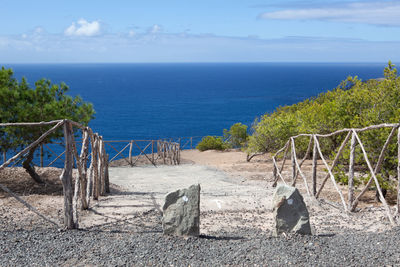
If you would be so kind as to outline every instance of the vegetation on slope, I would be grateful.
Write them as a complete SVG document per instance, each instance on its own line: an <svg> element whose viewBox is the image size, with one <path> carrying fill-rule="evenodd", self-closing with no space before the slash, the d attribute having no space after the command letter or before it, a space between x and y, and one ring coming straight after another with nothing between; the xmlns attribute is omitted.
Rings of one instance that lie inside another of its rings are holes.
<svg viewBox="0 0 400 267"><path fill-rule="evenodd" d="M356 77L349 77L343 81L334 90L323 93L318 96L290 106L279 107L274 113L266 114L254 123L252 129L253 133L249 138L247 149L248 154L259 152L273 152L283 147L289 138L300 133L313 133L326 134L344 128L358 128L381 123L398 123L400 118L400 79L393 64L390 61L384 71L384 79L363 81ZM380 151L391 129L369 131L359 135L364 144L372 162L376 162ZM396 140L392 140L385 159L383 171L387 176L396 174L397 156L397 149ZM324 154L332 156L345 136L339 135L328 139L324 139L321 144ZM303 139L298 142L297 152L304 155L309 140ZM363 162L361 153L357 153L358 157L355 161L362 166ZM349 151L345 151L342 162L348 162Z"/></svg>

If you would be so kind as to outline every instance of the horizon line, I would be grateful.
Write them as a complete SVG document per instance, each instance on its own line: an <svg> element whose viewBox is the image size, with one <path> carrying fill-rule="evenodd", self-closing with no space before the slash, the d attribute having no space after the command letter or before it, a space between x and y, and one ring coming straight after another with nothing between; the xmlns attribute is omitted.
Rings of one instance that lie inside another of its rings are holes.
<svg viewBox="0 0 400 267"><path fill-rule="evenodd" d="M385 61L209 61L187 62L183 61L171 62L114 62L13 62L1 63L0 66L9 65L44 65L82 65L87 64L85 65L93 64L91 65L100 64L387 64L389 60Z"/></svg>

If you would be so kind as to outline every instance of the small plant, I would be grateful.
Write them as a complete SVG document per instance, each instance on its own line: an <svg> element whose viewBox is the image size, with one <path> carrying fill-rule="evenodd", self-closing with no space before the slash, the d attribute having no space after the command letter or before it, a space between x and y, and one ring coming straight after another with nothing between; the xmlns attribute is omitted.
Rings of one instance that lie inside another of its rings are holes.
<svg viewBox="0 0 400 267"><path fill-rule="evenodd" d="M335 178L336 182L337 182L342 185L348 185L348 175L347 171L343 165L339 164L339 165L335 167L333 171ZM357 187L364 182L362 178L354 177L353 183L355 187Z"/></svg>
<svg viewBox="0 0 400 267"><path fill-rule="evenodd" d="M224 139L228 141L226 142L233 148L238 148L243 147L245 146L248 139L247 126L240 123L235 123L230 127L229 131L226 129L223 130Z"/></svg>
<svg viewBox="0 0 400 267"><path fill-rule="evenodd" d="M196 148L201 151L212 150L224 150L228 148L228 144L224 143L221 137L209 136L205 136L207 137L203 137L200 143L199 142Z"/></svg>

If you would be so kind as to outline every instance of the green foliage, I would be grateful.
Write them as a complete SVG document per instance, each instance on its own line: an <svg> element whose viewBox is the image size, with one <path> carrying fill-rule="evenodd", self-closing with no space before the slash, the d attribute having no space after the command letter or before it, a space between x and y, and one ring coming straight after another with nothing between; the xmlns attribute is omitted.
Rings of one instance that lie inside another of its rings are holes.
<svg viewBox="0 0 400 267"><path fill-rule="evenodd" d="M199 142L196 148L201 151L212 150L224 150L228 148L228 144L224 143L221 137L209 136L207 136L202 138L201 142Z"/></svg>
<svg viewBox="0 0 400 267"><path fill-rule="evenodd" d="M259 121L255 121L253 128L253 134L249 137L248 152L273 151L280 148L285 144L289 137L301 133L315 133L326 134L342 128L361 127L383 123L398 123L400 116L400 79L397 75L397 71L389 61L389 65L384 70L385 77L382 81L370 80L363 82L356 77L349 77L339 85L336 89L321 94L317 97L308 99L302 102L289 106L280 107L274 112L270 114L265 114ZM331 139L331 148L335 148L343 137L341 137L337 140ZM372 133L367 139L375 138L381 140L384 135L383 132L380 137Z"/></svg>
<svg viewBox="0 0 400 267"><path fill-rule="evenodd" d="M231 126L229 130L225 129L223 131L224 138L230 146L234 148L238 148L243 147L246 143L248 139L247 126L240 123L236 123Z"/></svg>
<svg viewBox="0 0 400 267"><path fill-rule="evenodd" d="M61 119L68 119L76 121L86 125L94 116L94 110L92 104L84 102L79 96L73 98L65 94L68 92L68 87L65 83L57 84L52 84L50 80L42 79L37 81L34 88L30 88L24 77L19 83L13 76L13 70L2 67L0 71L0 120L2 123L7 122L32 122L47 121ZM52 126L42 126L40 127L6 127L0 128L0 148L2 151L15 150L32 142ZM63 135L62 128L45 140L48 142L61 138Z"/></svg>
<svg viewBox="0 0 400 267"><path fill-rule="evenodd" d="M384 71L384 79L363 81L355 77L349 77L340 83L338 87L333 90L290 106L279 107L274 113L266 114L254 122L252 129L253 133L249 138L247 153L264 152L272 152L283 147L289 137L302 133L315 133L326 134L344 128L359 128L382 123L398 123L400 119L400 79L393 64L390 61ZM361 133L360 136L371 162L376 163L383 145L391 129L380 129ZM397 146L394 139L389 145L383 165L382 173L386 182L390 176L396 175L397 157ZM321 148L324 154L333 157L346 135L338 135L330 138L320 138ZM357 145L356 163L361 172L367 173L367 166ZM307 141L296 142L297 154L305 153ZM347 147L340 162L348 165L349 150Z"/></svg>

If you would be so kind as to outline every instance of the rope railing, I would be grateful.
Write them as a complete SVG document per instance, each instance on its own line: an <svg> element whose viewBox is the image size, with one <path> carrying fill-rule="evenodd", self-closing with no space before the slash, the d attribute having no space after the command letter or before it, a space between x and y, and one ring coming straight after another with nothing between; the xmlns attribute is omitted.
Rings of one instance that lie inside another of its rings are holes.
<svg viewBox="0 0 400 267"><path fill-rule="evenodd" d="M395 225L394 216L400 216L400 133L399 124L385 124L374 125L362 128L351 128L339 130L329 134L300 134L289 138L288 142L272 156L273 168L273 187L280 181L286 184L290 183L294 186L299 175L302 177L307 194L318 199L328 180L330 179L340 199L344 211L354 212L361 198L365 194L372 183L375 185L377 192L386 212L388 218L391 223ZM397 203L396 214L394 214L384 197L377 176L381 170L385 155L388 148L389 144L396 134L397 130L398 161L397 174ZM384 128L392 128L381 150L375 167L372 166L370 159L360 138L359 133L376 129L381 129ZM348 196L346 201L344 196L335 179L334 168L338 165L339 159L350 140L350 146L349 167L347 191ZM358 143L361 150L362 156L368 168L367 169L371 176L370 178L358 195L355 195L355 187L354 182L356 149L355 148ZM343 133L347 133L338 150L331 164L329 164L322 152L320 144L320 139L330 137ZM310 137L306 153L302 160L299 162L296 152L296 144L295 140L300 137ZM311 152L312 147L312 166L311 179L307 179L305 174L302 169L303 164ZM318 189L317 187L317 174L318 170L317 165L318 158L320 159L328 172L322 180ZM290 150L290 155L292 168L291 177L284 177L283 170ZM282 164L278 166L277 156L282 156ZM309 184L309 180L311 180L311 185Z"/></svg>

